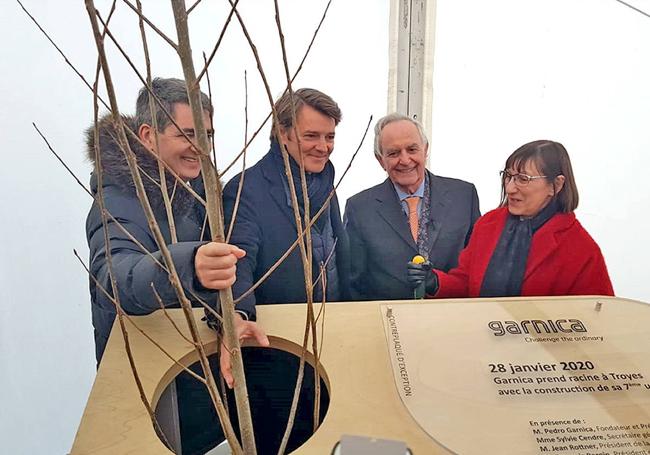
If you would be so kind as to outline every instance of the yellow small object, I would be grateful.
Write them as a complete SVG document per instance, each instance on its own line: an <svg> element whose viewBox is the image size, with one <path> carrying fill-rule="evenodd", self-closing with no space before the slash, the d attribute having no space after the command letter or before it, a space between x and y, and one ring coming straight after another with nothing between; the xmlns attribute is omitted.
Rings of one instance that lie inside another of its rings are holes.
<svg viewBox="0 0 650 455"><path fill-rule="evenodd" d="M424 257L420 255L417 255L413 257L412 262L415 264L422 264L426 261Z"/></svg>

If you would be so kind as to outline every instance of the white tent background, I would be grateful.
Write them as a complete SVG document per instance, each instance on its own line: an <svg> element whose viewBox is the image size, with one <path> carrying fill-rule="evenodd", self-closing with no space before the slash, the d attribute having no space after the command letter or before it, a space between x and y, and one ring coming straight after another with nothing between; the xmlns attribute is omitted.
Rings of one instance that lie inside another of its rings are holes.
<svg viewBox="0 0 650 455"><path fill-rule="evenodd" d="M644 236L650 229L648 180L650 139L650 19L615 0L496 0L437 0L431 161L433 173L465 179L477 184L483 213L498 205L499 182L497 173L510 153L521 144L546 137L564 143L572 158L581 198L578 217L602 248L618 296L650 301L650 283L645 269L650 250ZM94 376L95 368L87 277L71 250L87 258L84 223L91 200L50 153L30 123L35 122L81 181L87 183L91 167L84 159L83 131L92 122L92 98L88 90L14 1L2 0L0 20L0 61L2 66L0 122L4 161L0 169L1 188L0 321L0 452L13 454L66 453L71 445ZM340 176L358 144L370 115L376 119L386 113L388 61L388 3L380 0L335 1L294 87L311 86L326 92L339 102L345 116L337 131L334 162ZM268 113L268 103L252 56L235 18L210 71L216 113L215 124L219 165L223 167L241 148L244 136L244 69L249 81L249 136ZM23 1L83 75L92 81L97 60L87 15L80 2ZM284 78L271 1L245 0L239 6L264 62L274 98L283 90ZM300 62L326 1L281 1L281 10L291 69ZM189 18L196 61L213 47L227 13L226 2L202 2ZM372 138L370 134L338 193L342 204L351 195L379 182L385 177L372 156ZM134 14L120 2L111 27L140 69L144 71L139 32ZM110 54L122 112L133 113L136 94L141 84L114 48ZM182 75L177 58L164 42L148 31L155 74L169 77ZM144 11L172 37L176 38L169 4L145 0ZM249 166L268 150L268 125L249 151ZM627 2L650 12L650 0ZM105 18L111 2L101 0L97 3Z"/></svg>

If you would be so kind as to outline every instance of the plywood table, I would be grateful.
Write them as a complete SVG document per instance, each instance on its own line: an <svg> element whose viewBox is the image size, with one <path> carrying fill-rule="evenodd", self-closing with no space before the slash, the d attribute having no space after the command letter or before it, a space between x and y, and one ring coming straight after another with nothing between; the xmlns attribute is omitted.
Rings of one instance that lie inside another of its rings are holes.
<svg viewBox="0 0 650 455"><path fill-rule="evenodd" d="M640 375L642 379L610 382L636 384L633 391L617 394L585 394L575 402L581 407L572 414L582 420L593 400L610 418L598 422L650 423L650 307L635 301L602 297L450 300L334 303L326 305L321 362L329 388L330 402L326 417L315 434L294 454L328 454L342 435L349 434L404 441L414 454L499 453L484 449L481 438L491 424L504 429L503 437L512 439L521 450L511 452L504 443L502 453L544 453L561 444L557 437L573 427L557 423L570 417L550 405L539 407L539 403L561 402L572 397L501 397L499 390L520 394L527 383L495 384L495 372L488 369L505 369L504 377L521 379L584 373ZM121 334L112 333L73 446L71 454L151 454L170 453L155 433L139 397L124 350ZM131 326L129 331L135 359L147 397L155 404L180 369ZM272 346L299 355L306 310L304 305L258 306L258 321L270 336ZM161 311L148 316L133 318L136 324L187 366L197 361L190 345L176 334ZM569 335L605 337L601 347L628 369L624 372L603 363L614 360L598 359L596 344L571 344L579 355L569 360L561 347ZM638 443L639 450L650 449L650 430L646 438L612 430L618 441ZM589 361L595 371L546 371L569 361ZM530 407L540 410L523 431L508 413L524 420ZM208 342L208 349L214 353L216 342L212 331L201 324L201 337ZM582 333L569 319L581 320L589 333ZM536 340L557 338L558 343L524 341L525 336ZM485 442L498 445L498 436L486 434ZM557 432L553 433L534 432L534 424ZM181 325L180 309L168 312ZM514 371L526 365L541 371ZM615 453L604 446L592 453ZM458 441L475 439L473 447ZM538 323L533 328L532 321L546 321L546 328ZM496 405L494 423L489 411ZM589 454L567 449L566 453ZM606 413L610 406L619 413ZM595 397L588 403L583 398L587 396Z"/></svg>

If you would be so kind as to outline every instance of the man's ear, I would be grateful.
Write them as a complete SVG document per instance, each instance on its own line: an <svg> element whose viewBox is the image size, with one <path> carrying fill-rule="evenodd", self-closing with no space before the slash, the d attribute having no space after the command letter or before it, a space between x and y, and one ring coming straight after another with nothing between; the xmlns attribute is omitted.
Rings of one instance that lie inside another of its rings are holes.
<svg viewBox="0 0 650 455"><path fill-rule="evenodd" d="M138 130L138 136L147 149L154 150L155 148L155 136L154 132L153 127L147 124L142 124Z"/></svg>
<svg viewBox="0 0 650 455"><path fill-rule="evenodd" d="M426 143L424 149L424 155L426 159L428 157L428 153L429 143Z"/></svg>
<svg viewBox="0 0 650 455"><path fill-rule="evenodd" d="M280 131L280 135L279 140L280 144L284 146L285 145L290 141L289 137L290 131L292 129L285 129L284 127L280 127L279 129Z"/></svg>
<svg viewBox="0 0 650 455"><path fill-rule="evenodd" d="M375 154L376 155L374 155L377 160L382 168L382 169L386 170L386 168L383 161L382 157L379 156Z"/></svg>

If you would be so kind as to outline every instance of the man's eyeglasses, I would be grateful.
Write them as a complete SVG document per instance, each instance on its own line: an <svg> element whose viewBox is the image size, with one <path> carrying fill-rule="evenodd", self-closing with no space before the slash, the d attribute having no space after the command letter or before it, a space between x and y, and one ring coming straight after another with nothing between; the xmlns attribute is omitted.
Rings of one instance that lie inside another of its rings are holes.
<svg viewBox="0 0 650 455"><path fill-rule="evenodd" d="M526 174L520 173L512 174L506 170L499 171L499 173L504 184L510 183L510 180L514 179L514 183L518 186L524 186L529 184L533 180L548 177L544 175L536 176L531 176Z"/></svg>

